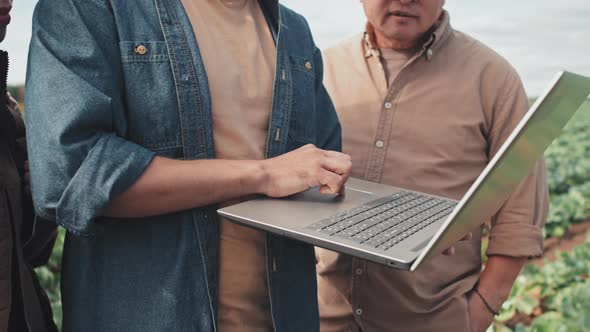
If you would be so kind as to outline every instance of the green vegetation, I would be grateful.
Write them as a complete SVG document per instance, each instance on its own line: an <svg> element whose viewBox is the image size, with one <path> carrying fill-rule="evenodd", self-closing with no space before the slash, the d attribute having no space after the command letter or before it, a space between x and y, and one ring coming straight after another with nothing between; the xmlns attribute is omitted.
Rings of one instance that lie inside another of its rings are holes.
<svg viewBox="0 0 590 332"><path fill-rule="evenodd" d="M60 276L62 255L65 236L65 230L60 227L58 237L54 247L54 250L47 265L36 269L36 272L42 286L46 291L52 306L54 319L61 331L62 315L62 308L60 286Z"/></svg>
<svg viewBox="0 0 590 332"><path fill-rule="evenodd" d="M22 102L22 100L19 100L20 92L23 88L19 86L8 86L7 89L10 94L18 101Z"/></svg>
<svg viewBox="0 0 590 332"><path fill-rule="evenodd" d="M573 223L581 221L590 215L590 102L586 102L570 122L562 134L551 146L546 153L545 157L548 173L548 183L551 195L551 207L545 231L548 237L560 237L564 235L568 227Z"/></svg>
<svg viewBox="0 0 590 332"><path fill-rule="evenodd" d="M590 331L590 235L586 243L576 248L571 253L561 253L554 262L547 263L541 268L531 265L527 266L515 282L510 297L504 304L494 326L491 330L499 332L504 331L511 331L508 326L512 325L515 332L546 332L562 331L575 332ZM532 321L529 327L525 326L521 322Z"/></svg>
<svg viewBox="0 0 590 332"><path fill-rule="evenodd" d="M590 236L588 242L569 253L561 253L554 262L547 263L541 268L531 265L527 266L516 281L509 298L504 304L501 311L490 331L501 332L507 331L524 332L565 332L590 331ZM587 219L590 215L590 101L587 101L570 122L562 135L550 146L545 155L548 173L548 182L551 198L551 205L545 231L546 237L562 237L572 224Z"/></svg>
<svg viewBox="0 0 590 332"><path fill-rule="evenodd" d="M24 86L8 86L7 89L8 91L19 104L21 111L24 109Z"/></svg>

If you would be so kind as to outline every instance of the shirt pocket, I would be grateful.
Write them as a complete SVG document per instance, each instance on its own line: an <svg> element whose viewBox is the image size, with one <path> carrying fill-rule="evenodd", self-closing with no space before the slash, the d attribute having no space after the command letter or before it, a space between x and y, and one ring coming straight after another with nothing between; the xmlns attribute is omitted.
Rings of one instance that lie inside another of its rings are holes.
<svg viewBox="0 0 590 332"><path fill-rule="evenodd" d="M315 143L316 139L316 107L316 99L314 65L312 59L296 55L289 55L289 62L290 72L292 76L292 103L289 134L290 138L301 143Z"/></svg>
<svg viewBox="0 0 590 332"><path fill-rule="evenodd" d="M121 52L121 59L122 63L150 63L169 62L169 58L167 48L165 41L121 41L119 44Z"/></svg>
<svg viewBox="0 0 590 332"><path fill-rule="evenodd" d="M119 43L125 88L124 98L127 114L128 139L153 151L160 155L172 158L182 158L182 143L180 113L178 109L178 103L176 87L172 71L172 66L165 41L159 41L137 40L138 41L123 41Z"/></svg>

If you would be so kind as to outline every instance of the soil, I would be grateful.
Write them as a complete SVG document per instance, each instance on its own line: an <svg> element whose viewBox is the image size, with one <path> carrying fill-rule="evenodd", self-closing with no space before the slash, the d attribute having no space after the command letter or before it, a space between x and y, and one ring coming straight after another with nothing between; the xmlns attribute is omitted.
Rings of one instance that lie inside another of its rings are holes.
<svg viewBox="0 0 590 332"><path fill-rule="evenodd" d="M541 267L545 261L552 261L555 259L557 252L568 252L587 241L588 236L587 235L590 231L590 218L585 221L574 224L570 227L568 229L565 235L561 238L553 238L545 239L545 244L544 257L531 260L530 263Z"/></svg>

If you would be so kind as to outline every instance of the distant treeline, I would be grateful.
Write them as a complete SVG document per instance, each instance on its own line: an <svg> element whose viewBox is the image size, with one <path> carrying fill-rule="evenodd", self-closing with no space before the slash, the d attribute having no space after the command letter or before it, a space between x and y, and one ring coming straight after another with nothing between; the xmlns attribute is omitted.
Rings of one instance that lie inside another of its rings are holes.
<svg viewBox="0 0 590 332"><path fill-rule="evenodd" d="M8 91L18 102L23 103L24 101L24 95L25 91L24 86L8 86Z"/></svg>

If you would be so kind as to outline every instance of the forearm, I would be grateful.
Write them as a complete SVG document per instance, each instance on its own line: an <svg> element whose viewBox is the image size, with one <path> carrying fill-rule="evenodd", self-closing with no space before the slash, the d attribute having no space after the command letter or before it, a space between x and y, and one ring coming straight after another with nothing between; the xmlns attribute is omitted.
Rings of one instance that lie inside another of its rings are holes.
<svg viewBox="0 0 590 332"><path fill-rule="evenodd" d="M526 258L517 258L505 256L493 255L495 256L490 256L480 277L480 281L477 289L494 308L499 309L509 295L515 280L526 262Z"/></svg>
<svg viewBox="0 0 590 332"><path fill-rule="evenodd" d="M318 149L311 144L274 158L258 161L232 160L206 160L184 161L155 157L136 182L121 194L112 199L102 211L102 215L125 218L142 217L169 213L209 205L252 194L260 193L273 197L285 197L318 186L321 193L334 194L341 192L352 167L350 157L341 153Z"/></svg>
<svg viewBox="0 0 590 332"><path fill-rule="evenodd" d="M261 162L255 161L231 160L205 160L185 161L156 157L141 176L129 189L112 200L104 211L104 215L112 217L129 218L150 216L174 212L204 206L255 193L261 193L265 174Z"/></svg>

